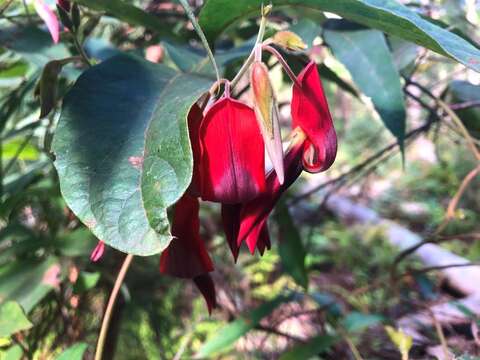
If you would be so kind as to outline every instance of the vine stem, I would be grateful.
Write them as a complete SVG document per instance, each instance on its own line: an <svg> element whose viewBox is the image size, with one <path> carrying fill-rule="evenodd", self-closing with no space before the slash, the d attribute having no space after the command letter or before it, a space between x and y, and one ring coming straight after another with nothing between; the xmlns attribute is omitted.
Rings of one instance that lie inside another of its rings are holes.
<svg viewBox="0 0 480 360"><path fill-rule="evenodd" d="M247 59L242 66L239 71L230 83L232 91L244 74L248 69L250 65L253 61L255 57L255 52L257 45L262 42L264 37L267 19L267 16L271 9L271 5L266 7L262 7L262 15L259 28L259 32L258 32L254 47L253 48Z"/></svg>
<svg viewBox="0 0 480 360"><path fill-rule="evenodd" d="M188 0L179 0L184 9L195 30L207 52L207 54L214 68L216 75L217 81L220 81L220 73L215 59L212 51L206 38L204 33L196 19L194 14L187 1Z"/></svg>
<svg viewBox="0 0 480 360"><path fill-rule="evenodd" d="M131 263L133 258L133 254L128 254L125 259L122 265L114 284L107 306L102 323L100 332L97 344L95 356L94 360L101 360L105 343L107 333L111 317L112 311L116 301L119 291L129 267Z"/></svg>

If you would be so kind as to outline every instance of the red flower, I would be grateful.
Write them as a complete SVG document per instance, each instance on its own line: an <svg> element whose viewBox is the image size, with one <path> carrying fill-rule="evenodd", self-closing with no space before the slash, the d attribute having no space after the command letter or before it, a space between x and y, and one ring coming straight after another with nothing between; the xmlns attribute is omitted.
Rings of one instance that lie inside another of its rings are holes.
<svg viewBox="0 0 480 360"><path fill-rule="evenodd" d="M193 279L206 299L209 310L216 306L212 280L208 281L209 275L208 273L214 270L213 264L205 247L205 244L199 233L199 203L198 199L185 193L182 198L178 201L175 207L174 216L172 227L172 233L173 239L167 248L162 254L160 260L160 272L162 273L181 278L188 278Z"/></svg>
<svg viewBox="0 0 480 360"><path fill-rule="evenodd" d="M301 88L294 85L293 90L291 106L292 122L292 129L299 127L304 131L307 136L307 140L304 144L303 163L305 170L313 173L327 170L332 164L336 156L337 146L337 142L335 130L316 65L312 60L301 72L297 78Z"/></svg>
<svg viewBox="0 0 480 360"><path fill-rule="evenodd" d="M266 190L254 200L237 207L236 213L230 212L228 219L223 218L225 230L231 249L235 241L238 248L244 240L252 254L257 246L264 242L268 216L278 201L282 193L295 182L303 170L314 172L324 171L330 167L335 159L337 148L337 143L335 130L321 82L315 63L311 61L298 76L298 81L301 87L293 86L292 109L292 125L294 136L291 146L284 159L285 175L285 181L282 185L273 170L268 174ZM232 250L234 257L238 250Z"/></svg>
<svg viewBox="0 0 480 360"><path fill-rule="evenodd" d="M192 183L188 191L176 205L172 231L174 239L161 256L161 272L175 276L193 279L206 299L209 311L215 306L215 294L213 282L208 273L213 271L213 266L199 233L198 198L222 203L222 221L228 243L236 262L241 244L245 241L251 253L257 248L261 254L271 245L267 225L268 217L281 196L295 181L303 171L316 172L325 170L333 164L337 148L336 134L315 63L310 62L300 74L293 88L292 107L292 141L283 159L284 181L272 169L266 176L264 170L264 142L253 110L245 104L230 98L228 93L208 110L204 118L199 107L194 105L189 114L188 122L194 162Z"/></svg>
<svg viewBox="0 0 480 360"><path fill-rule="evenodd" d="M203 200L232 204L245 202L251 200L265 190L264 150L264 143L255 116L254 110L242 103L227 96L217 102L209 109L202 122L199 134L201 146L200 170L201 184L201 195Z"/></svg>

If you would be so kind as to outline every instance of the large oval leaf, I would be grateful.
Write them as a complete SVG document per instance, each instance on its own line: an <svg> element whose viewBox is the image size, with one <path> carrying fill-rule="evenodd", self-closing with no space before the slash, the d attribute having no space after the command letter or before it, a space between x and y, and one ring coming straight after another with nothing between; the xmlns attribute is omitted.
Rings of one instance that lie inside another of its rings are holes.
<svg viewBox="0 0 480 360"><path fill-rule="evenodd" d="M402 149L405 135L406 121L406 116L404 100L399 73L395 66L392 55L389 49L384 36L380 31L368 29L364 30L325 30L323 37L332 50L335 56L348 70L359 89L372 100L374 106L385 125L397 139Z"/></svg>
<svg viewBox="0 0 480 360"><path fill-rule="evenodd" d="M92 231L97 237L118 250L138 255L148 255L159 253L169 244L171 237L167 215L167 208L179 199L190 183L193 163L186 120L190 106L211 86L211 80L196 75L179 73L163 65L154 64L133 56L119 55L91 68L82 75L65 98L59 122L53 143L53 150L56 156L55 165L59 175L62 194L70 208Z"/></svg>
<svg viewBox="0 0 480 360"><path fill-rule="evenodd" d="M450 57L475 70L480 72L480 50L460 37L429 22L405 6L393 0L272 0L271 3L275 6L299 6L303 8L310 8L335 13L342 17L418 44L439 53ZM259 16L262 0L245 0L241 1L221 0L208 0L201 12L199 22L209 41L213 41L219 34L236 21L247 16Z"/></svg>

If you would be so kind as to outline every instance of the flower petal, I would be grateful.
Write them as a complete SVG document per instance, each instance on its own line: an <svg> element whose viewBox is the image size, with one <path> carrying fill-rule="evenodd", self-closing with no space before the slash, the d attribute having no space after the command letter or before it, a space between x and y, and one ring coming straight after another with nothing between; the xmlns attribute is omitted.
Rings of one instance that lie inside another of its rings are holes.
<svg viewBox="0 0 480 360"><path fill-rule="evenodd" d="M313 172L319 172L328 169L332 164L336 156L337 148L337 139L331 116L316 65L312 60L301 72L298 76L298 81L302 87L300 88L294 84L291 106L292 122L292 128L300 127L306 134L309 140L305 142L303 158L303 164L306 171Z"/></svg>
<svg viewBox="0 0 480 360"><path fill-rule="evenodd" d="M287 153L284 160L285 172L285 182L281 185L274 171L270 171L267 177L267 183L265 192L255 199L243 205L240 217L240 226L237 241L238 246L246 240L252 254L260 237L265 236L263 232L262 228L267 226L266 223L268 216L285 190L294 183L303 170L302 161L301 161L305 136L302 131L297 131L300 133L293 143L293 145Z"/></svg>
<svg viewBox="0 0 480 360"><path fill-rule="evenodd" d="M265 189L264 156L264 143L256 120L254 111L246 105L233 99L226 97L216 102L207 113L200 128L200 136L202 148L201 164L202 170L202 199L229 204L243 203L254 198Z"/></svg>
<svg viewBox="0 0 480 360"><path fill-rule="evenodd" d="M211 315L212 309L217 307L216 296L214 283L209 273L196 276L193 280L199 290L202 294L206 302L208 309L209 314Z"/></svg>
<svg viewBox="0 0 480 360"><path fill-rule="evenodd" d="M222 204L221 211L223 225L226 238L233 256L236 264L239 253L240 248L237 242L238 233L240 225L240 215L242 204Z"/></svg>
<svg viewBox="0 0 480 360"><path fill-rule="evenodd" d="M271 248L271 243L267 224L265 223L262 228L256 244L258 251L262 257L266 249L270 250Z"/></svg>
<svg viewBox="0 0 480 360"><path fill-rule="evenodd" d="M54 43L58 43L59 39L59 34L60 28L58 20L56 15L53 10L50 9L46 3L42 0L35 0L34 3L35 10L45 23L50 33Z"/></svg>
<svg viewBox="0 0 480 360"><path fill-rule="evenodd" d="M162 253L160 260L160 272L166 274L182 278L193 278L205 274L214 270L213 264L209 256L204 243L199 234L199 203L198 199L185 193L182 198L176 203L172 228L172 234L174 238L166 249Z"/></svg>

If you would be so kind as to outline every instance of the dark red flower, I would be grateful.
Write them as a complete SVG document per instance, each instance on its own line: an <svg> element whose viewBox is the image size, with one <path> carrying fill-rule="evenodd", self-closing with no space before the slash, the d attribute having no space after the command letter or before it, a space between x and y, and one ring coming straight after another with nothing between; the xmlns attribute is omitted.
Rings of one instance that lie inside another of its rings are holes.
<svg viewBox="0 0 480 360"><path fill-rule="evenodd" d="M239 214L240 223L238 232L236 236L237 247L245 241L251 253L253 253L256 247L260 244L259 250L262 248L264 243L270 243L266 240L268 237L267 220L269 215L285 190L292 185L299 176L303 170L302 163L303 146L305 138L303 131L297 130L291 146L284 157L285 179L283 184L280 183L274 171L270 171L267 177L267 183L266 190L258 197L252 201L242 205Z"/></svg>
<svg viewBox="0 0 480 360"><path fill-rule="evenodd" d="M206 302L209 314L211 314L213 308L217 306L216 300L216 296L214 283L209 273L203 274L195 277L193 280L199 290L203 296Z"/></svg>
<svg viewBox="0 0 480 360"><path fill-rule="evenodd" d="M172 229L172 233L173 239L167 248L162 254L160 260L160 271L162 273L182 278L191 278L191 279L214 270L213 264L205 247L205 244L199 233L199 202L197 198L193 197L188 194L184 194L175 207Z"/></svg>
<svg viewBox="0 0 480 360"><path fill-rule="evenodd" d="M255 199L236 208L239 214L230 214L230 218L238 218L238 233L233 232L231 227L226 227L226 234L230 244L236 241L237 248L245 241L252 254L256 247L261 247L268 235L267 220L269 215L285 190L294 183L303 170L314 172L324 171L330 167L335 159L337 148L336 133L318 72L314 62L310 62L298 76L299 87L294 85L292 101L292 126L294 135L291 146L284 159L285 175L285 181L282 185L273 170L267 175L266 190Z"/></svg>
<svg viewBox="0 0 480 360"><path fill-rule="evenodd" d="M228 204L243 203L254 198L264 191L265 187L264 143L257 123L253 109L242 103L229 97L225 97L214 104L208 111L200 126L201 156L200 162L201 170L201 199Z"/></svg>

